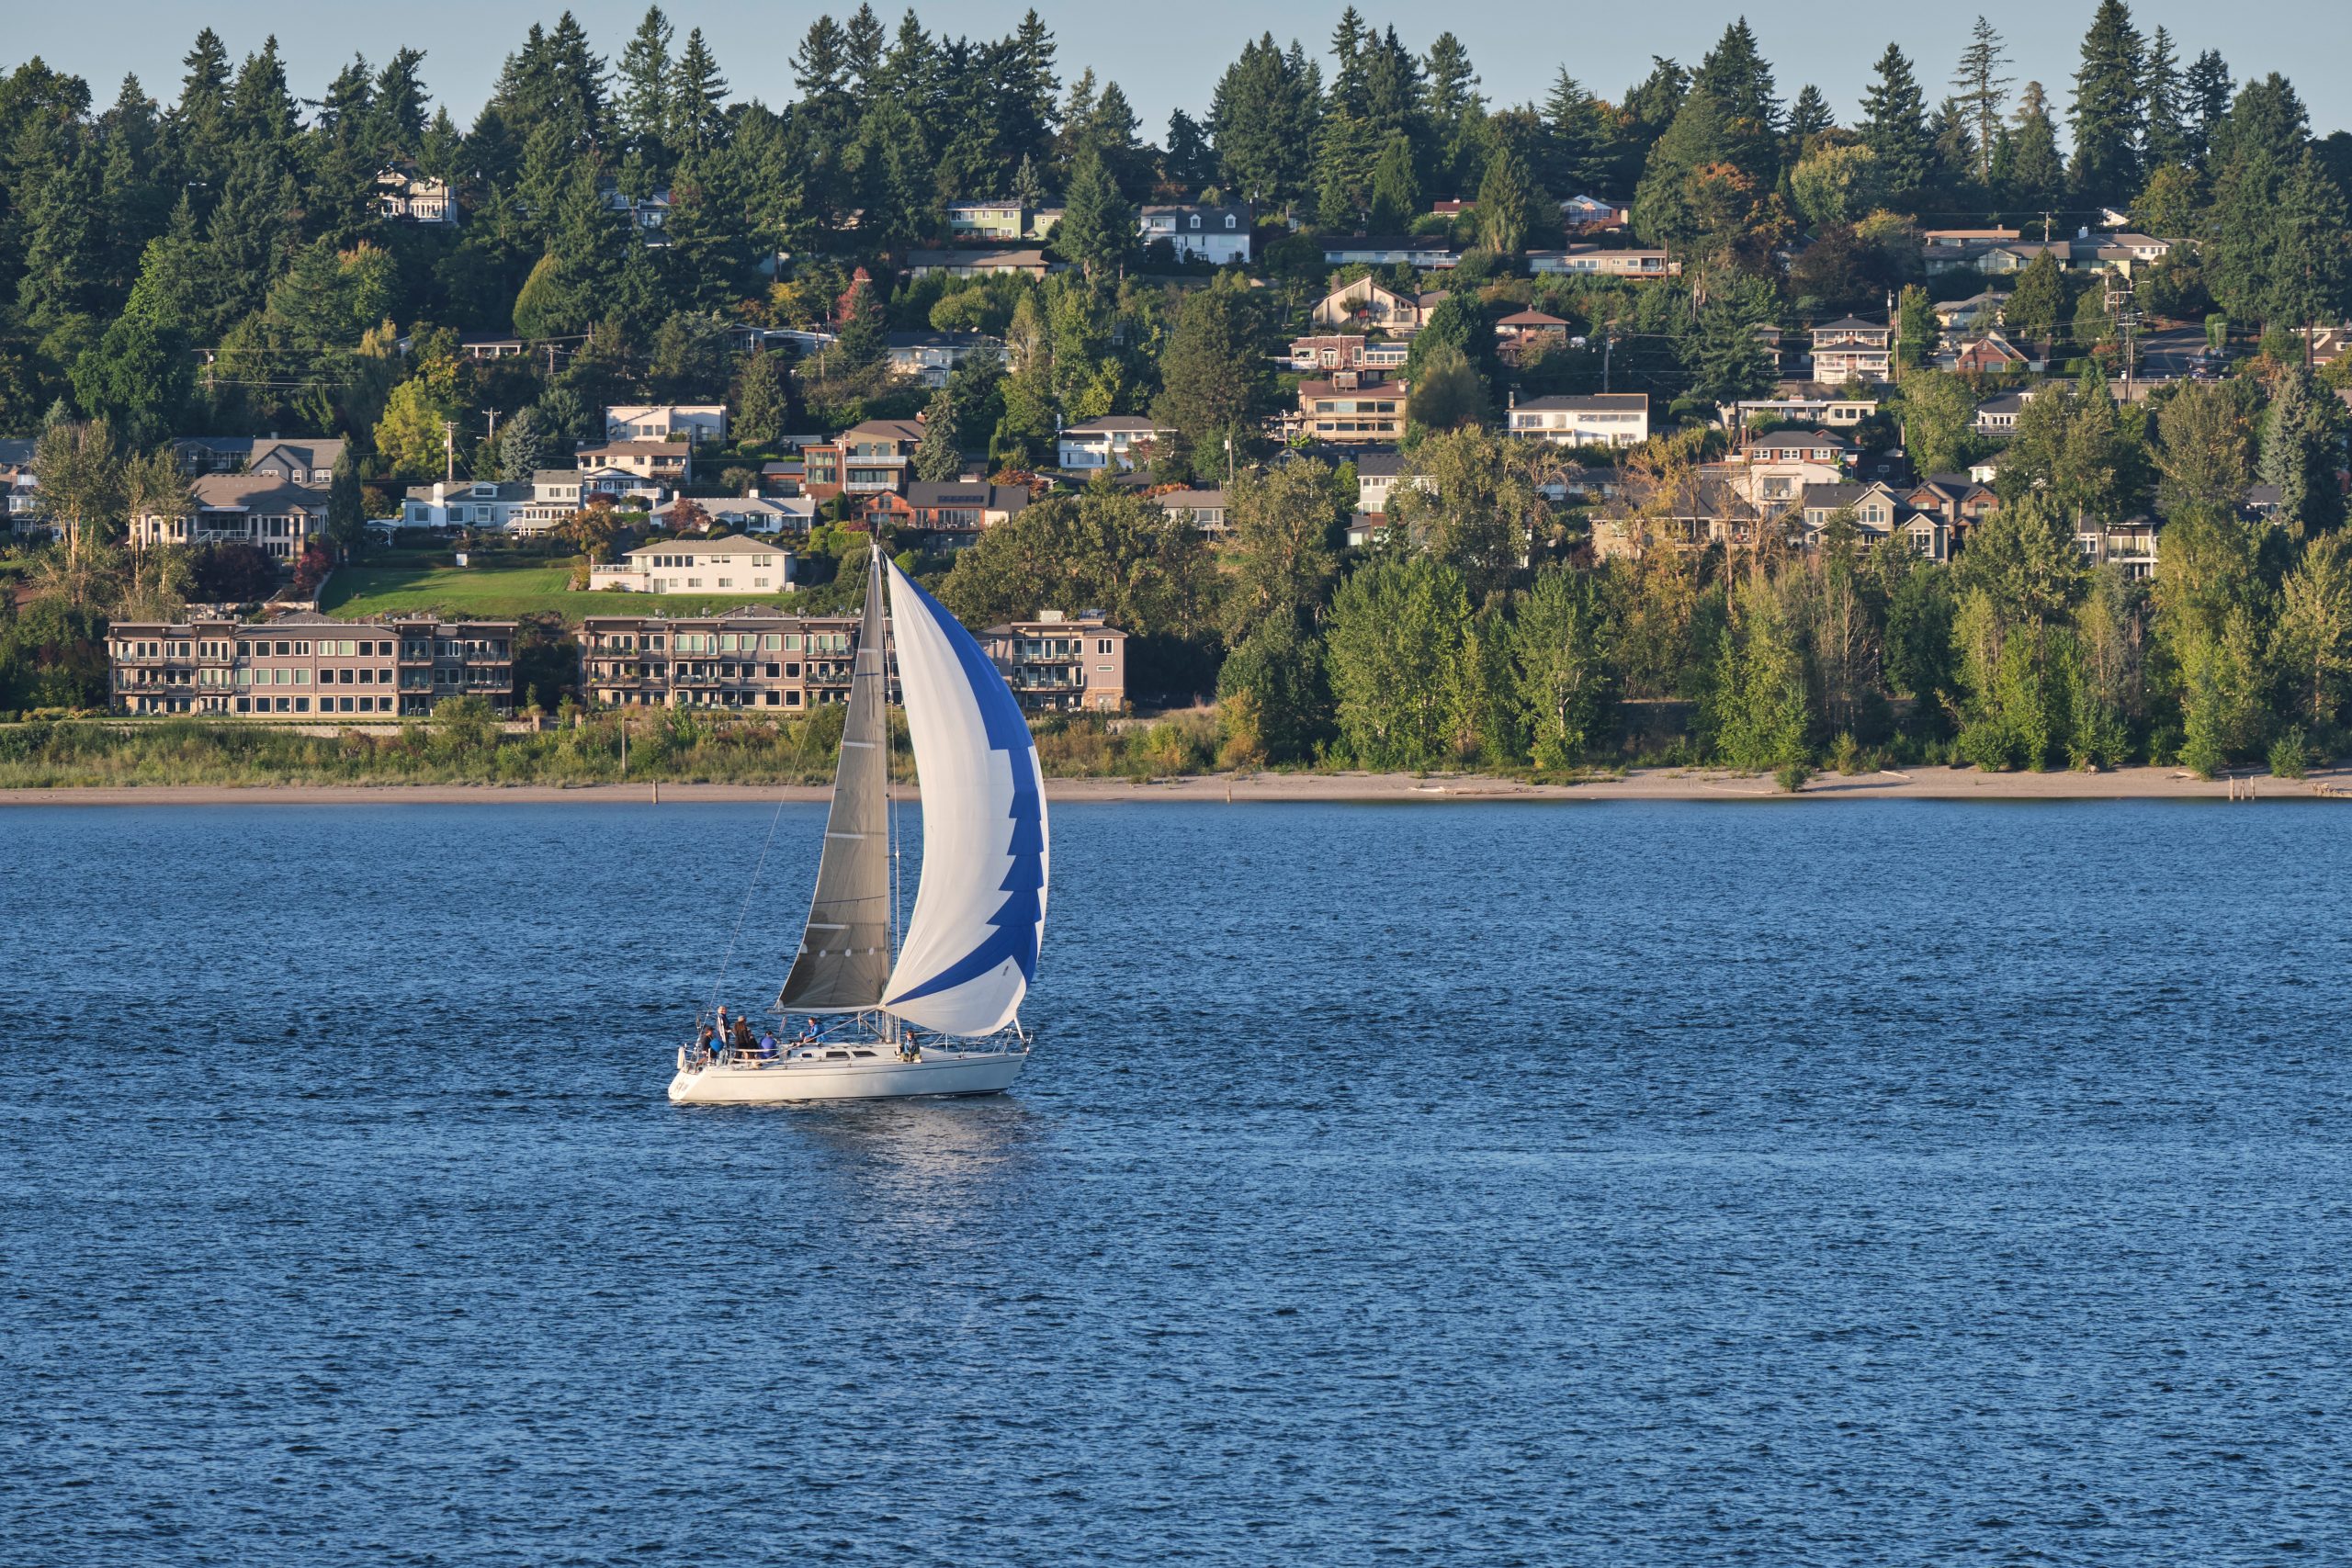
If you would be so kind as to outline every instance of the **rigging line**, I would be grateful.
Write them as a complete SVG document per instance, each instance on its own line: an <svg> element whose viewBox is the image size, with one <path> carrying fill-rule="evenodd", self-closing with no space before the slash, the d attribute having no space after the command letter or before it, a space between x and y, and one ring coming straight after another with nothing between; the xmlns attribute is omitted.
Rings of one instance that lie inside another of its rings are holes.
<svg viewBox="0 0 2352 1568"><path fill-rule="evenodd" d="M717 1005L716 998L722 987L741 928L755 893L786 801L780 795L762 852L749 883L708 999L700 1016L710 1016Z"/></svg>

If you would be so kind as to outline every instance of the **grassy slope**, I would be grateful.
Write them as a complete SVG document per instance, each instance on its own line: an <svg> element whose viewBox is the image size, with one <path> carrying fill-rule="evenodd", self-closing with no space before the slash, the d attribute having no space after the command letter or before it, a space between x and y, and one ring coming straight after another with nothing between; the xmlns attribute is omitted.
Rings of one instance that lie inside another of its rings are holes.
<svg viewBox="0 0 2352 1568"><path fill-rule="evenodd" d="M429 612L480 618L507 619L528 614L553 613L572 623L588 615L705 614L755 603L800 609L793 595L759 594L743 592L700 594L660 594L568 592L569 566L540 567L359 566L338 569L328 584L323 609L339 617L352 619L406 613Z"/></svg>

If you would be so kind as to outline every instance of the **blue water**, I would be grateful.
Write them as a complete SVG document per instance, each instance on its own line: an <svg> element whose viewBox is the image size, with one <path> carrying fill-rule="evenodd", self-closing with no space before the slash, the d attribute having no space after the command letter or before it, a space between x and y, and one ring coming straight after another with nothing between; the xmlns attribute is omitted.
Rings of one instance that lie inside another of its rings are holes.
<svg viewBox="0 0 2352 1568"><path fill-rule="evenodd" d="M1044 1043L1013 1097L828 1109L676 1111L662 1100L671 1048L724 951L772 812L719 807L0 808L0 1562L34 1564L1047 1563L2252 1563L2352 1562L2352 1162L2346 1154L2352 812L2327 806L1786 804L1057 807L1053 917L1031 1021ZM788 808L725 997L756 1002L797 928L819 818Z"/></svg>

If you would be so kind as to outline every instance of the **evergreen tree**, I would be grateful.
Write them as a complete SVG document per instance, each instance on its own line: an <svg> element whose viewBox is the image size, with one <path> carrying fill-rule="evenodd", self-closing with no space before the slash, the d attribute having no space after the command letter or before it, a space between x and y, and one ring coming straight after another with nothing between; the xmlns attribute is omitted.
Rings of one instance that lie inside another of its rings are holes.
<svg viewBox="0 0 2352 1568"><path fill-rule="evenodd" d="M1934 148L1926 116L1924 101L1910 62L1898 47L1891 42L1875 65L1876 79L1863 96L1863 118L1859 128L1864 144L1873 152L1889 200L1898 208L1914 208L1934 175Z"/></svg>
<svg viewBox="0 0 2352 1568"><path fill-rule="evenodd" d="M2183 88L2184 135L2192 166L2205 172L2212 139L2229 114L2234 88L2228 66L2218 51L2208 50L2199 54L2185 75Z"/></svg>
<svg viewBox="0 0 2352 1568"><path fill-rule="evenodd" d="M1711 404L1724 405L1769 392L1777 378L1776 368L1762 347L1746 313L1727 303L1716 303L1701 311L1697 329L1682 344L1691 395Z"/></svg>
<svg viewBox="0 0 2352 1568"><path fill-rule="evenodd" d="M54 167L33 188L22 219L26 231L23 267L17 292L17 308L26 326L52 339L52 351L69 358L77 343L66 347L63 339L87 331L98 302L99 235L96 222L98 175L96 156L87 147Z"/></svg>
<svg viewBox="0 0 2352 1568"><path fill-rule="evenodd" d="M1610 178L1612 136L1604 107L1562 67L1543 108L1543 161L1536 175L1548 189L1568 196L1592 194Z"/></svg>
<svg viewBox="0 0 2352 1568"><path fill-rule="evenodd" d="M1651 149L1634 198L1634 222L1640 238L1650 244L1674 247L1687 245L1700 235L1701 223L1690 202L1688 184L1700 168L1726 161L1730 147L1723 107L1711 92L1694 90L1684 96L1670 125Z"/></svg>
<svg viewBox="0 0 2352 1568"><path fill-rule="evenodd" d="M1456 192L1468 188L1483 155L1478 133L1484 119L1485 104L1477 91L1480 82L1465 48L1454 34L1447 30L1433 40L1424 62L1423 111L1431 145L1430 173L1445 189Z"/></svg>
<svg viewBox="0 0 2352 1568"><path fill-rule="evenodd" d="M1295 47L1286 55L1268 34L1245 47L1238 60L1225 73L1215 92L1207 125L1227 189L1242 199L1263 205L1282 205L1306 194L1315 150L1319 75Z"/></svg>
<svg viewBox="0 0 2352 1568"><path fill-rule="evenodd" d="M2188 165L2192 152L2184 84L2173 42L2166 29L2159 25L2152 34L2144 54L2143 93L2144 119L2141 167L2150 175L2165 165Z"/></svg>
<svg viewBox="0 0 2352 1568"><path fill-rule="evenodd" d="M2270 226L2275 243L2267 260L2271 286L2267 291L2267 320L2306 326L2341 318L2352 295L2352 255L2347 255L2347 214L2343 190L2321 165L2315 151L2307 146L2286 179Z"/></svg>
<svg viewBox="0 0 2352 1568"><path fill-rule="evenodd" d="M1415 173L1411 143L1401 135L1392 138L1374 171L1368 223L1374 233L1401 233L1421 209L1421 196Z"/></svg>
<svg viewBox="0 0 2352 1568"><path fill-rule="evenodd" d="M1159 169L1163 182L1190 193L1213 181L1215 164L1203 128L1181 108L1171 110Z"/></svg>
<svg viewBox="0 0 2352 1568"><path fill-rule="evenodd" d="M1973 132L1977 158L1972 173L1977 186L1989 188L1993 183L1991 163L1996 144L2003 131L2007 90L2013 79L2000 73L2008 62L1999 32L1980 14L1973 26L1970 46L1962 53L1953 82Z"/></svg>
<svg viewBox="0 0 2352 1568"><path fill-rule="evenodd" d="M1506 144L1488 159L1477 196L1476 213L1480 243L1485 248L1515 259L1523 251L1541 193L1535 189L1518 156Z"/></svg>
<svg viewBox="0 0 2352 1568"><path fill-rule="evenodd" d="M2274 73L2245 85L2208 151L2214 187L2214 226L2205 255L2207 277L2215 299L2230 315L2285 326L2301 324L2312 297L2302 287L2305 266L2316 269L2323 290L2332 284L2327 247L2304 231L2304 220L2325 209L2324 192L2298 178L2308 130L2303 107L2286 80ZM2300 197L2307 210L2299 213L2290 205L2290 190ZM2282 245L2298 246L2291 259L2280 255Z"/></svg>
<svg viewBox="0 0 2352 1568"><path fill-rule="evenodd" d="M682 154L699 152L718 145L724 138L726 128L723 106L729 90L698 27L691 31L674 67L667 100L667 140Z"/></svg>
<svg viewBox="0 0 2352 1568"><path fill-rule="evenodd" d="M616 119L628 151L658 159L667 149L666 139L673 121L671 107L673 26L659 5L650 6L620 60Z"/></svg>
<svg viewBox="0 0 2352 1568"><path fill-rule="evenodd" d="M1790 110L1787 130L1789 148L1788 163L1792 164L1804 155L1807 141L1835 127L1836 121L1826 99L1816 86L1809 84L1801 89Z"/></svg>
<svg viewBox="0 0 2352 1568"><path fill-rule="evenodd" d="M1202 460L1223 454L1226 440L1232 439L1244 456L1252 434L1273 405L1273 383L1262 330L1253 303L1244 291L1219 286L1188 295L1160 359L1162 390L1153 408L1159 421L1178 430Z"/></svg>
<svg viewBox="0 0 2352 1568"><path fill-rule="evenodd" d="M921 128L901 103L888 96L876 98L865 112L844 163L852 188L864 209L859 232L884 250L897 254L941 228L936 191Z"/></svg>
<svg viewBox="0 0 2352 1568"><path fill-rule="evenodd" d="M1999 175L2003 199L2021 219L2037 216L2056 207L2064 198L2065 173L2057 141L2055 125L2040 83L2029 82L2020 96L2014 128L2007 141Z"/></svg>
<svg viewBox="0 0 2352 1568"><path fill-rule="evenodd" d="M2279 514L2307 533L2330 533L2343 524L2346 507L2336 476L2344 443L2339 400L2318 387L2310 372L2297 364L2281 375L2263 427L2260 468L2261 482L2279 489Z"/></svg>
<svg viewBox="0 0 2352 1568"><path fill-rule="evenodd" d="M1135 248L1137 231L1136 218L1099 156L1091 147L1080 155L1066 196L1064 215L1054 232L1054 246L1063 257L1080 265L1090 279L1096 279L1120 266Z"/></svg>
<svg viewBox="0 0 2352 1568"><path fill-rule="evenodd" d="M1779 141L1781 108L1774 92L1773 73L1744 17L1728 26L1713 49L1706 55L1691 81L1691 89L1708 91L1721 107L1725 118L1726 151L1734 165L1768 186L1780 173Z"/></svg>
<svg viewBox="0 0 2352 1568"><path fill-rule="evenodd" d="M741 362L732 429L740 445L765 448L782 434L786 411L782 377L773 357L764 351L746 355Z"/></svg>
<svg viewBox="0 0 2352 1568"><path fill-rule="evenodd" d="M2082 46L2071 115L2075 152L2070 172L2071 188L2084 203L2125 204L2143 184L2139 151L2146 122L2144 50L2124 0L2101 0Z"/></svg>
<svg viewBox="0 0 2352 1568"><path fill-rule="evenodd" d="M916 479L928 483L947 483L961 477L963 459L960 419L951 389L943 387L933 394L924 412L923 430L912 459Z"/></svg>

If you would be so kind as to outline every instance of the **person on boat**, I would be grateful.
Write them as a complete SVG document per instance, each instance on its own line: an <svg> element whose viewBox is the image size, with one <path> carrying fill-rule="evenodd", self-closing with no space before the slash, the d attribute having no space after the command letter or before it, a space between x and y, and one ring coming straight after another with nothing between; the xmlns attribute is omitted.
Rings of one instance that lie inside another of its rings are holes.
<svg viewBox="0 0 2352 1568"><path fill-rule="evenodd" d="M757 1055L763 1060L773 1059L777 1054L778 1043L773 1032L763 1031L757 1043Z"/></svg>
<svg viewBox="0 0 2352 1568"><path fill-rule="evenodd" d="M747 1017L739 1015L734 1021L730 1043L736 1051L746 1056L752 1055L755 1048L755 1040Z"/></svg>
<svg viewBox="0 0 2352 1568"><path fill-rule="evenodd" d="M693 1059L700 1061L707 1061L713 1054L714 1030L706 1023L700 1029L694 1049Z"/></svg>

